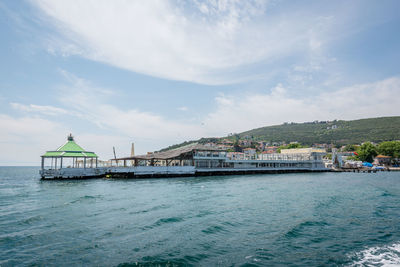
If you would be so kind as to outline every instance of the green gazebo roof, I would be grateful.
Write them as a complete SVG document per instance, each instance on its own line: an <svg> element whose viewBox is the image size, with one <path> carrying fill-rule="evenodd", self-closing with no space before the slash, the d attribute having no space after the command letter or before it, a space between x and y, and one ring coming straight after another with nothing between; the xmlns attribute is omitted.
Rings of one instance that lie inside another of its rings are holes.
<svg viewBox="0 0 400 267"><path fill-rule="evenodd" d="M94 158L98 157L94 152L90 152L86 151L74 141L73 136L70 134L67 139L67 142L56 150L57 151L48 151L41 157L83 157Z"/></svg>

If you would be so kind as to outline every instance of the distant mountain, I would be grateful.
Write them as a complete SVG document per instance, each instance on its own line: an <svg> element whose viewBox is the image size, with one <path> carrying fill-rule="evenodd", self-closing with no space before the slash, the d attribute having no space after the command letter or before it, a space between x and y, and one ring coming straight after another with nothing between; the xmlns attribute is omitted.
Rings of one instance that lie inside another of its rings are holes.
<svg viewBox="0 0 400 267"><path fill-rule="evenodd" d="M378 142L394 140L400 140L400 116L394 117L386 117L372 118L348 121L341 120L329 121L319 121L300 123L285 123L281 125L272 126L268 126L251 130L231 136L218 138L204 138L194 141L190 141L180 144L171 146L162 150L171 149L195 142L204 143L213 141L217 141L222 138L234 139L238 137L242 139L246 138L254 141L281 142L287 143L296 141L305 145L311 145L317 143L324 143L341 145L352 144L357 144L368 141L379 143Z"/></svg>

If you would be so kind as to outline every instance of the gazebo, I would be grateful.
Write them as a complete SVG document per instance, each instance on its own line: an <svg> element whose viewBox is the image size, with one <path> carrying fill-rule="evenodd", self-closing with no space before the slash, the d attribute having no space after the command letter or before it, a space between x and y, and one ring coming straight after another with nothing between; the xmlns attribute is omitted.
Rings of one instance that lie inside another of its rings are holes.
<svg viewBox="0 0 400 267"><path fill-rule="evenodd" d="M51 159L51 163L50 168L56 170L58 165L60 169L63 168L63 159L72 159L72 165L66 167L77 168L81 167L86 168L88 167L93 168L94 162L97 169L98 161L98 156L93 152L86 151L74 141L72 134L67 137L67 142L56 150L54 151L48 151L43 155L41 157L41 167L43 171L46 159ZM59 165L56 164L59 162Z"/></svg>

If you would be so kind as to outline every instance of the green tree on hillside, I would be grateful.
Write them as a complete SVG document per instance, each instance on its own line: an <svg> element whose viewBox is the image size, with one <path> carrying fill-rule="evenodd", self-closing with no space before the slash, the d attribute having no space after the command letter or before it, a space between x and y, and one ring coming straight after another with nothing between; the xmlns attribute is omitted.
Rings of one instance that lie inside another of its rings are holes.
<svg viewBox="0 0 400 267"><path fill-rule="evenodd" d="M233 144L233 148L234 152L242 152L242 149L239 144L239 140L237 139L236 139Z"/></svg>
<svg viewBox="0 0 400 267"><path fill-rule="evenodd" d="M350 145L346 145L343 150L345 152L349 152L356 151L358 147L357 145L349 144Z"/></svg>
<svg viewBox="0 0 400 267"><path fill-rule="evenodd" d="M358 154L358 158L362 161L364 161L372 163L375 156L378 154L375 146L369 142L366 142L358 148L357 152Z"/></svg>
<svg viewBox="0 0 400 267"><path fill-rule="evenodd" d="M377 149L380 154L392 157L393 158L400 158L400 141L386 141L388 142L383 142L378 145Z"/></svg>

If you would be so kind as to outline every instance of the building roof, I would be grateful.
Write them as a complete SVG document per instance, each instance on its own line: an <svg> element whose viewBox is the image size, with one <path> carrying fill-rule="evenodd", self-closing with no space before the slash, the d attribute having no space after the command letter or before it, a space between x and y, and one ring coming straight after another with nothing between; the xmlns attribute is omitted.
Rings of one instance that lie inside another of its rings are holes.
<svg viewBox="0 0 400 267"><path fill-rule="evenodd" d="M391 158L390 156L380 155L382 154L378 155L374 158L388 158L386 159Z"/></svg>
<svg viewBox="0 0 400 267"><path fill-rule="evenodd" d="M119 158L116 160L135 160L133 159L146 160L159 159L164 160L177 158L186 156L194 151L217 151L221 152L225 150L214 147L207 146L196 143L192 144L190 144L185 146L174 149L161 152L149 153L151 154L133 156L131 157Z"/></svg>
<svg viewBox="0 0 400 267"><path fill-rule="evenodd" d="M75 142L73 136L70 134L67 138L67 142L56 150L54 151L48 151L41 157L80 157L84 158L85 157L90 158L94 158L99 157L93 152L85 151L84 149Z"/></svg>
<svg viewBox="0 0 400 267"><path fill-rule="evenodd" d="M317 148L294 148L290 149L281 149L281 154L302 154L316 153L326 153L325 149Z"/></svg>

